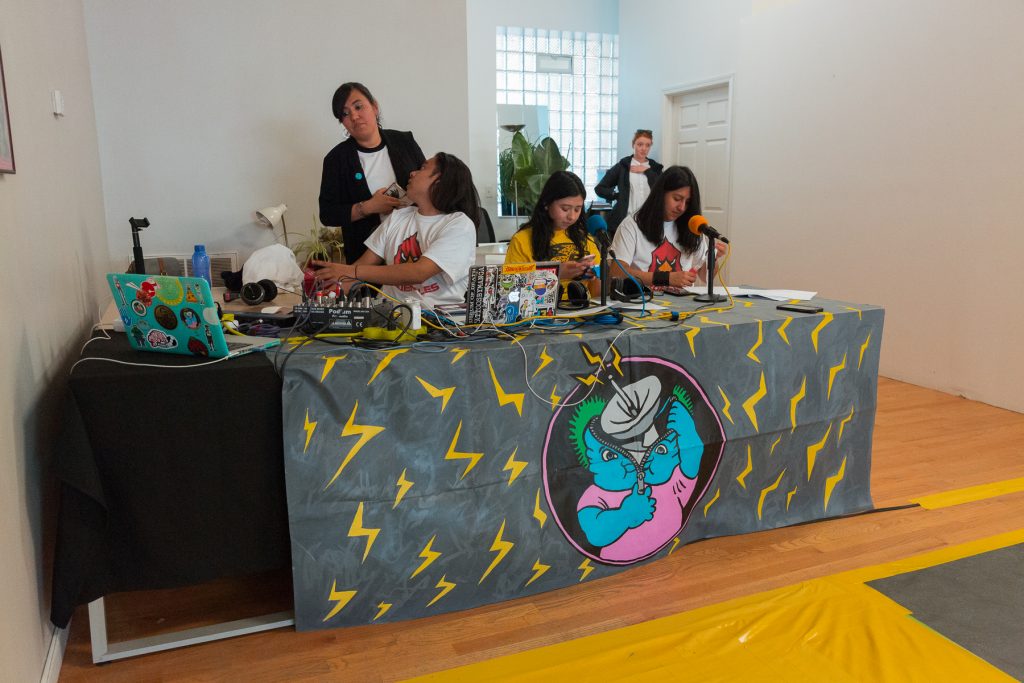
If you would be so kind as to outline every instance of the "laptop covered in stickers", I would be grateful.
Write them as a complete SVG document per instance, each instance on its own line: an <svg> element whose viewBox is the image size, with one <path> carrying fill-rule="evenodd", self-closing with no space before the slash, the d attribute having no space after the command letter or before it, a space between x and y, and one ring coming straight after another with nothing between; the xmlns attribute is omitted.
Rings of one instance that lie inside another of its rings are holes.
<svg viewBox="0 0 1024 683"><path fill-rule="evenodd" d="M467 305L466 324L494 323L511 324L538 317L554 317L557 311L558 297L558 262L539 262L535 263L471 266L469 275L467 291Z"/></svg>
<svg viewBox="0 0 1024 683"><path fill-rule="evenodd" d="M208 282L202 278L120 273L109 273L107 280L130 344L136 350L185 355L215 359L263 350L281 344L277 338L232 335L227 338L221 326L216 303Z"/></svg>

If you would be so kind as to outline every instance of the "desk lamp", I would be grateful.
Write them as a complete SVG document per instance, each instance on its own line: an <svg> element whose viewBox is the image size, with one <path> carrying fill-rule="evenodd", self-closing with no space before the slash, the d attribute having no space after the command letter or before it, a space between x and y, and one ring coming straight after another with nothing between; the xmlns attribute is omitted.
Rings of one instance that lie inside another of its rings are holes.
<svg viewBox="0 0 1024 683"><path fill-rule="evenodd" d="M266 227L269 227L272 231L276 230L278 221L280 221L285 245L290 248L287 236L287 230L283 215L287 211L287 207L284 203L277 206L265 208L254 212L259 223Z"/></svg>

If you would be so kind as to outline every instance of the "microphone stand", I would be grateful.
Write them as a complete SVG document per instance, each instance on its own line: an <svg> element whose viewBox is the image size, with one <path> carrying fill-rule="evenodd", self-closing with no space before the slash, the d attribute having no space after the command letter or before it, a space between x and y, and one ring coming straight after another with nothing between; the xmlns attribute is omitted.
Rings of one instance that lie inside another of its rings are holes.
<svg viewBox="0 0 1024 683"><path fill-rule="evenodd" d="M694 300L701 303L717 303L727 300L726 296L714 293L714 281L716 262L716 253L715 244L716 238L710 234L704 233L708 239L708 251L707 264L708 280L707 284L708 288L707 294L697 295Z"/></svg>
<svg viewBox="0 0 1024 683"><path fill-rule="evenodd" d="M602 307L607 306L607 300L609 288L609 273L610 267L607 260L609 251L607 242L602 240L600 246L601 263L600 274L600 288L601 294L600 303Z"/></svg>
<svg viewBox="0 0 1024 683"><path fill-rule="evenodd" d="M141 229L148 227L150 224L147 218L139 219L132 217L130 221L133 243L134 271L138 274L145 274L145 267L144 258L139 236Z"/></svg>

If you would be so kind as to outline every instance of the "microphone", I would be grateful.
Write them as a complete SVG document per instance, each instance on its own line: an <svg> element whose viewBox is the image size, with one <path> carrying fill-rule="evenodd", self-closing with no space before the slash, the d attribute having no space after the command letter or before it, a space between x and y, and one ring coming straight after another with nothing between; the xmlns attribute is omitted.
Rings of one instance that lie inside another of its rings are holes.
<svg viewBox="0 0 1024 683"><path fill-rule="evenodd" d="M729 239L719 233L716 229L709 225L707 219L701 215L693 215L688 222L688 228L693 234L698 235L704 234L709 237L717 239L725 243L729 243Z"/></svg>
<svg viewBox="0 0 1024 683"><path fill-rule="evenodd" d="M611 240L607 230L608 226L604 217L599 214L593 214L587 220L587 232L592 235L599 246L605 249L610 248Z"/></svg>

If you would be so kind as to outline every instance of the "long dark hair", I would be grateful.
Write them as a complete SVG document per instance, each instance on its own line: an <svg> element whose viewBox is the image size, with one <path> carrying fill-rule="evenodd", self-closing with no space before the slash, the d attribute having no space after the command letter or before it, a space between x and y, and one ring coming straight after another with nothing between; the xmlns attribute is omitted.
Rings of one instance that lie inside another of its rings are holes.
<svg viewBox="0 0 1024 683"><path fill-rule="evenodd" d="M531 241L533 256L536 261L550 260L552 254L551 242L554 236L554 227L548 212L550 204L560 199L579 196L586 200L586 189L578 176L568 171L557 171L549 177L542 189L529 221L521 226L520 229L532 228ZM577 249L576 261L587 254L587 231L583 212L581 211L578 220L566 229L566 233Z"/></svg>
<svg viewBox="0 0 1024 683"><path fill-rule="evenodd" d="M665 170L652 187L650 194L635 215L637 225L647 240L656 245L660 244L665 238L664 223L665 199L666 193L685 188L690 188L690 197L685 211L676 221L679 248L685 253L691 254L699 247L700 237L688 231L688 222L691 217L701 213L701 202L699 189L696 177L687 166L671 166Z"/></svg>
<svg viewBox="0 0 1024 683"><path fill-rule="evenodd" d="M470 169L459 159L453 155L439 151L434 157L437 178L429 189L430 200L434 207L444 213L463 212L478 228L481 216L478 192L474 185Z"/></svg>
<svg viewBox="0 0 1024 683"><path fill-rule="evenodd" d="M377 117L377 123L379 128L381 125L381 120L379 112L380 107L378 103L366 86L358 82L346 82L339 86L335 92L332 99L332 112L340 123L342 120L342 113L346 103L351 95L352 91L356 90L366 97L370 104L377 108L378 112Z"/></svg>

